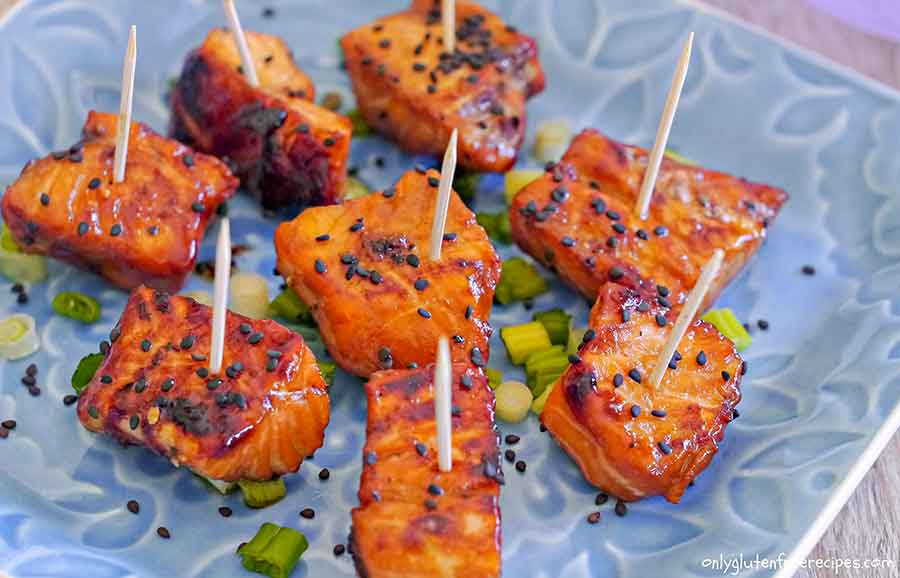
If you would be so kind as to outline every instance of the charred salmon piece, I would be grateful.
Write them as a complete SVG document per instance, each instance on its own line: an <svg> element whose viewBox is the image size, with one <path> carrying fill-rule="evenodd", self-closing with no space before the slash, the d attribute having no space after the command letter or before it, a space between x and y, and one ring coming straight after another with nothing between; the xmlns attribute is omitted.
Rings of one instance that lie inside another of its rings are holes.
<svg viewBox="0 0 900 578"><path fill-rule="evenodd" d="M526 119L526 99L544 90L544 77L535 40L505 25L500 18L474 2L460 0L456 4L457 45L453 54L443 51L440 0L414 0L408 9L355 29L340 40L359 110L369 125L410 152L442 155L453 129L459 129L459 164L473 170L503 172L512 167L524 138Z"/></svg>
<svg viewBox="0 0 900 578"><path fill-rule="evenodd" d="M451 353L454 360L486 365L488 358L488 341L492 331L488 321L501 263L484 230L476 223L475 216L453 191L451 195L440 261L429 261L429 247L439 175L436 171L410 171L392 189L349 201L337 206L311 208L276 229L277 268L294 291L310 307L329 352L345 371L365 377L380 369L401 368L432 363L440 335L452 336Z"/></svg>
<svg viewBox="0 0 900 578"><path fill-rule="evenodd" d="M8 187L2 201L3 218L16 241L25 252L49 255L101 275L119 288L132 289L142 284L170 292L178 291L193 268L206 226L220 205L234 194L238 182L217 158L198 153L176 141L160 136L144 124L135 123L131 125L125 179L122 183L113 183L113 164L117 115L90 111L83 129L83 138L70 148L27 164L16 181Z"/></svg>
<svg viewBox="0 0 900 578"><path fill-rule="evenodd" d="M655 295L610 283L604 286L591 313L590 325L597 337L582 346L577 361L557 380L541 415L541 421L567 453L576 461L588 482L628 502L659 494L676 504L691 481L705 469L717 451L740 398L740 381L745 367L733 344L708 322L696 320L683 337L659 387L654 390L648 383L655 361L674 323L674 318L663 326L656 319L667 312L654 301Z"/></svg>
<svg viewBox="0 0 900 578"><path fill-rule="evenodd" d="M125 443L142 445L166 457L176 466L185 466L207 478L226 481L262 480L297 471L303 459L321 446L329 415L329 396L314 356L300 336L274 322L255 320L229 312L227 319L222 373L213 375L208 368L211 309L186 297L170 296L141 286L131 294L120 320L111 333L109 352L78 401L78 417L89 431L108 434Z"/></svg>
<svg viewBox="0 0 900 578"><path fill-rule="evenodd" d="M360 506L353 510L351 537L355 559L360 575L371 578L392 577L496 577L500 575L500 526L499 487L503 480L497 434L494 427L494 396L482 371L467 364L454 364L452 386L453 469L447 474L438 469L432 364L422 369L382 371L374 374L366 386L368 405L367 438L363 454L363 469L359 492Z"/></svg>
<svg viewBox="0 0 900 578"><path fill-rule="evenodd" d="M251 87L240 70L240 59L231 34L223 29L213 29L201 46L189 54L172 94L172 133L180 140L190 143L199 150L227 159L244 186L259 198L264 208L271 210L337 203L343 191L352 129L350 119L313 104L314 89L310 79L297 68L286 45L278 37L247 31L249 47L256 65L260 87Z"/></svg>
<svg viewBox="0 0 900 578"><path fill-rule="evenodd" d="M723 288L736 276L764 241L767 229L788 197L785 191L667 159L663 160L647 220L642 221L634 212L647 160L647 152L612 140L593 130L586 130L575 138L560 162L518 193L510 209L513 237L523 250L550 268L587 297L594 300L604 283L611 281L637 289L646 287L679 306L697 281L702 268L717 247L725 250L725 262L719 275L708 292L701 311L713 303Z"/></svg>

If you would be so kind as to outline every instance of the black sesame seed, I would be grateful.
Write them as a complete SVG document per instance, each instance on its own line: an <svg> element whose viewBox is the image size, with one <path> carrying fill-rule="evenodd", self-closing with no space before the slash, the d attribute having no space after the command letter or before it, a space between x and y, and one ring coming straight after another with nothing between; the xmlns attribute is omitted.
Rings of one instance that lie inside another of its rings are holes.
<svg viewBox="0 0 900 578"><path fill-rule="evenodd" d="M568 362L571 364L577 364L581 362L581 359L578 355L574 354L569 354L568 357Z"/></svg>
<svg viewBox="0 0 900 578"><path fill-rule="evenodd" d="M27 293L23 292L18 294L16 300L18 304L24 304L28 303L29 299Z"/></svg>
<svg viewBox="0 0 900 578"><path fill-rule="evenodd" d="M420 278L415 281L414 285L415 289L419 291L423 291L427 288L429 284L427 280L422 278Z"/></svg>
<svg viewBox="0 0 900 578"><path fill-rule="evenodd" d="M700 351L696 357L696 363L701 366L705 366L707 362L707 357L704 351Z"/></svg>
<svg viewBox="0 0 900 578"><path fill-rule="evenodd" d="M99 416L99 411L96 406L91 405L88 409L88 413L91 418L97 419Z"/></svg>
<svg viewBox="0 0 900 578"><path fill-rule="evenodd" d="M420 260L418 256L413 254L411 254L406 257L406 261L410 266L417 267L420 265Z"/></svg>
<svg viewBox="0 0 900 578"><path fill-rule="evenodd" d="M164 539L169 539L171 536L170 531L165 527L161 527L163 526L157 528L156 532L158 536Z"/></svg>
<svg viewBox="0 0 900 578"><path fill-rule="evenodd" d="M333 554L336 556L341 556L345 553L346 549L344 545L342 544L336 544L333 549Z"/></svg>
<svg viewBox="0 0 900 578"><path fill-rule="evenodd" d="M609 275L610 279L615 280L621 279L624 275L624 271L618 266L613 266L609 271Z"/></svg>
<svg viewBox="0 0 900 578"><path fill-rule="evenodd" d="M319 471L318 476L320 480L324 481L329 479L330 477L330 471L326 468L324 468Z"/></svg>
<svg viewBox="0 0 900 578"><path fill-rule="evenodd" d="M458 236L457 233L453 232L448 232L443 235L442 239L446 242L450 242L456 240L457 236Z"/></svg>
<svg viewBox="0 0 900 578"><path fill-rule="evenodd" d="M440 496L444 494L444 490L436 484L433 483L428 485L427 490L429 494L436 496Z"/></svg>
<svg viewBox="0 0 900 578"><path fill-rule="evenodd" d="M201 213L205 211L205 207L203 203L199 202L194 202L191 206L192 211L199 213Z"/></svg>
<svg viewBox="0 0 900 578"><path fill-rule="evenodd" d="M624 378L622 374L618 373L616 373L613 378L613 383L614 387L618 387L622 386L624 382Z"/></svg>
<svg viewBox="0 0 900 578"><path fill-rule="evenodd" d="M625 503L621 500L617 500L614 510L616 515L620 517L624 517L627 513L627 507Z"/></svg>
<svg viewBox="0 0 900 578"><path fill-rule="evenodd" d="M641 239L644 240L648 240L649 238L647 232L642 229L638 229L636 232L636 236Z"/></svg>
<svg viewBox="0 0 900 578"><path fill-rule="evenodd" d="M120 224L115 224L111 227L110 231L110 235L114 237L118 236L121 234L122 230L122 225Z"/></svg>
<svg viewBox="0 0 900 578"><path fill-rule="evenodd" d="M138 514L140 510L139 502L135 500L129 500L126 505L128 511L133 514Z"/></svg>
<svg viewBox="0 0 900 578"><path fill-rule="evenodd" d="M349 227L349 231L352 232L357 232L363 229L364 228L364 224L362 220L360 219L361 220L357 220L354 224Z"/></svg>
<svg viewBox="0 0 900 578"><path fill-rule="evenodd" d="M622 216L617 212L611 209L606 211L606 216L611 220L619 220Z"/></svg>
<svg viewBox="0 0 900 578"><path fill-rule="evenodd" d="M77 232L79 236L83 236L88 233L89 229L89 227L88 223L84 222L80 222L77 227Z"/></svg>
<svg viewBox="0 0 900 578"><path fill-rule="evenodd" d="M665 316L666 315L658 314L655 317L655 318L657 325L661 327L665 327L667 324L667 320Z"/></svg>
<svg viewBox="0 0 900 578"><path fill-rule="evenodd" d="M69 395L64 396L62 401L64 405L68 406L73 405L76 401L77 403L78 398L76 395L72 394L67 394Z"/></svg>
<svg viewBox="0 0 900 578"><path fill-rule="evenodd" d="M588 523L593 525L599 523L599 522L601 518L601 513L599 512L593 512L587 516L587 521Z"/></svg>
<svg viewBox="0 0 900 578"><path fill-rule="evenodd" d="M40 196L40 201L41 205L46 206L48 206L50 202L50 196L46 193L42 193Z"/></svg>
<svg viewBox="0 0 900 578"><path fill-rule="evenodd" d="M231 508L226 506L218 507L218 511L221 516L227 518L231 516L233 512Z"/></svg>
<svg viewBox="0 0 900 578"><path fill-rule="evenodd" d="M595 505L599 505L597 506L603 505L607 503L609 498L608 494L601 492L596 496L595 501Z"/></svg>
<svg viewBox="0 0 900 578"><path fill-rule="evenodd" d="M28 391L31 396L36 397L40 395L41 391L41 389L37 386L28 386Z"/></svg>
<svg viewBox="0 0 900 578"><path fill-rule="evenodd" d="M567 247L571 247L575 245L575 240L568 236L564 236L561 241L562 245Z"/></svg>
<svg viewBox="0 0 900 578"><path fill-rule="evenodd" d="M425 309L420 307L417 311L420 316L426 319L430 319L432 317L431 316L430 312Z"/></svg>
<svg viewBox="0 0 900 578"><path fill-rule="evenodd" d="M429 510L434 510L438 507L437 502L432 499L428 499L424 500L424 506Z"/></svg>
<svg viewBox="0 0 900 578"><path fill-rule="evenodd" d="M371 271L370 275L369 276L371 282L376 285L380 284L383 280L383 276L377 271Z"/></svg>
<svg viewBox="0 0 900 578"><path fill-rule="evenodd" d="M599 198L594 198L596 199L592 199L591 204L597 214L604 214L607 208L607 206L604 200Z"/></svg>
<svg viewBox="0 0 900 578"><path fill-rule="evenodd" d="M657 285L657 291L659 296L664 298L669 296L670 292L670 290L666 287L661 285Z"/></svg>
<svg viewBox="0 0 900 578"><path fill-rule="evenodd" d="M331 147L335 145L336 143L335 139L331 137L326 137L323 141L323 145L326 147Z"/></svg>
<svg viewBox="0 0 900 578"><path fill-rule="evenodd" d="M101 375L100 380L101 383L108 384L112 383L113 379L111 375L109 375L103 374L105 375ZM32 379L32 383L26 384L29 385L33 385L33 377ZM24 383L24 379L23 377L23 381Z"/></svg>
<svg viewBox="0 0 900 578"><path fill-rule="evenodd" d="M145 339L141 341L140 347L142 351L147 352L151 349L152 345L152 344L149 340Z"/></svg>
<svg viewBox="0 0 900 578"><path fill-rule="evenodd" d="M214 378L207 381L206 386L208 390L214 390L218 388L223 382L223 380L218 378Z"/></svg>
<svg viewBox="0 0 900 578"><path fill-rule="evenodd" d="M328 234L323 234L318 236L314 239L318 242L322 242L330 240L330 235Z"/></svg>
<svg viewBox="0 0 900 578"><path fill-rule="evenodd" d="M664 410L659 409L655 409L651 411L651 416L662 418L667 416L667 412Z"/></svg>
<svg viewBox="0 0 900 578"><path fill-rule="evenodd" d="M592 329L588 329L584 334L582 338L582 343L584 344L589 342L596 338L596 331Z"/></svg>
<svg viewBox="0 0 900 578"><path fill-rule="evenodd" d="M100 186L102 182L100 178L95 177L90 180L87 186L91 189L96 189Z"/></svg>
<svg viewBox="0 0 900 578"><path fill-rule="evenodd" d="M31 386L36 384L36 378L30 375L26 375L21 378L22 383L27 386ZM113 379L109 376L103 376L109 378L109 381L104 383L110 383ZM103 378L100 379L103 381Z"/></svg>
<svg viewBox="0 0 900 578"><path fill-rule="evenodd" d="M465 317L467 320L471 318L473 314L474 310L474 309L472 305L468 305L466 308L465 313Z"/></svg>
<svg viewBox="0 0 900 578"><path fill-rule="evenodd" d="M514 463L516 459L516 453L512 450L508 449L504 452L504 456L507 461L511 463Z"/></svg>
<svg viewBox="0 0 900 578"><path fill-rule="evenodd" d="M505 437L505 443L509 445L513 445L517 444L520 440L519 436L515 434L507 434Z"/></svg>
<svg viewBox="0 0 900 578"><path fill-rule="evenodd" d="M379 41L379 46L384 49L385 49L389 48L391 44L391 40L387 38L383 39Z"/></svg>
<svg viewBox="0 0 900 578"><path fill-rule="evenodd" d="M662 226L658 226L653 229L653 233L657 236L662 237L667 235L668 231L667 227Z"/></svg>
<svg viewBox="0 0 900 578"><path fill-rule="evenodd" d="M618 234L625 234L627 230L625 226L620 223L615 223L612 225L612 229Z"/></svg>
<svg viewBox="0 0 900 578"><path fill-rule="evenodd" d="M667 298L662 296L658 296L657 299L658 304L663 307L670 308L671 308L672 304L671 303Z"/></svg>
<svg viewBox="0 0 900 578"><path fill-rule="evenodd" d="M479 347L473 347L470 353L470 359L473 364L477 367L485 367L485 361L483 355Z"/></svg>
<svg viewBox="0 0 900 578"><path fill-rule="evenodd" d="M313 519L315 516L315 511L311 508L306 508L302 510L301 509L300 516L306 519Z"/></svg>
<svg viewBox="0 0 900 578"><path fill-rule="evenodd" d="M423 443L416 441L415 443L414 441L414 446L418 454L423 457L427 455L427 447Z"/></svg>
<svg viewBox="0 0 900 578"><path fill-rule="evenodd" d="M196 373L199 377L204 378L208 377L209 373L209 372L208 368L202 367L201 367L196 370Z"/></svg>
<svg viewBox="0 0 900 578"><path fill-rule="evenodd" d="M663 453L663 454L668 455L672 453L672 449L666 442L662 441L661 441L657 444L659 448Z"/></svg>
<svg viewBox="0 0 900 578"><path fill-rule="evenodd" d="M766 320L761 319L757 321L757 325L761 330L765 331L769 329L769 322Z"/></svg>
<svg viewBox="0 0 900 578"><path fill-rule="evenodd" d="M17 425L17 421L10 419L6 420L4 420L0 425L1 426L5 429L10 431L15 429Z"/></svg>
<svg viewBox="0 0 900 578"><path fill-rule="evenodd" d="M523 473L526 471L527 465L525 461L521 460L520 460L515 463L515 468L519 473Z"/></svg>
<svg viewBox="0 0 900 578"><path fill-rule="evenodd" d="M140 417L136 415L132 415L129 421L129 426L131 430L136 430L138 427L140 423Z"/></svg>
<svg viewBox="0 0 900 578"><path fill-rule="evenodd" d="M153 225L148 228L147 231L151 236L155 236L157 235L159 231L159 227L157 225Z"/></svg>
<svg viewBox="0 0 900 578"><path fill-rule="evenodd" d="M803 274L809 276L813 276L816 274L816 270L814 266L810 265L804 265L801 270Z"/></svg>
<svg viewBox="0 0 900 578"><path fill-rule="evenodd" d="M239 326L239 330L241 334L245 334L246 335L251 333L252 329L251 325L247 323L241 323Z"/></svg>
<svg viewBox="0 0 900 578"><path fill-rule="evenodd" d="M460 385L467 389L471 389L473 386L473 382L471 376L465 374L460 377Z"/></svg>
<svg viewBox="0 0 900 578"><path fill-rule="evenodd" d="M723 379L723 381L728 382L731 378L730 372L722 370L721 375Z"/></svg>
<svg viewBox="0 0 900 578"><path fill-rule="evenodd" d="M747 370L747 363L746 361L742 361L741 367L740 371L742 376L746 374Z"/></svg>
<svg viewBox="0 0 900 578"><path fill-rule="evenodd" d="M367 465L374 465L377 461L377 456L375 452L369 451L370 452L366 452L364 460Z"/></svg>
<svg viewBox="0 0 900 578"><path fill-rule="evenodd" d="M181 341L179 346L183 349L187 349L193 346L195 339L193 335L186 335Z"/></svg>
<svg viewBox="0 0 900 578"><path fill-rule="evenodd" d="M635 404L633 404L630 409L631 416L635 418L639 417L641 413L641 409L639 405Z"/></svg>
<svg viewBox="0 0 900 578"><path fill-rule="evenodd" d="M628 373L628 377L637 383L641 383L641 378L642 378L641 374L636 368L632 368Z"/></svg>
<svg viewBox="0 0 900 578"><path fill-rule="evenodd" d="M260 343L264 337L264 334L260 332L257 332L252 334L248 337L248 341L249 343L254 345Z"/></svg>
<svg viewBox="0 0 900 578"><path fill-rule="evenodd" d="M321 260L316 258L315 263L315 269L317 273L323 274L327 272L327 267L325 263Z"/></svg>

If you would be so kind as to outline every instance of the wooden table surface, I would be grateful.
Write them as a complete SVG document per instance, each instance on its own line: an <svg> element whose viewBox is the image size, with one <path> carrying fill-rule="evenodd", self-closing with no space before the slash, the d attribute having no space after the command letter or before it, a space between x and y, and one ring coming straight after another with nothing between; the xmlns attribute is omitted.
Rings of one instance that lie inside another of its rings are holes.
<svg viewBox="0 0 900 578"><path fill-rule="evenodd" d="M892 559L897 562L894 570L858 570L803 569L796 574L796 578L832 578L837 576L859 578L886 578L900 575L900 435L896 435L880 458L812 553L810 558ZM900 90L900 44L866 34L846 25L834 18L810 7L800 0L702 0L710 4L839 62ZM0 0L1 14L18 0Z"/></svg>

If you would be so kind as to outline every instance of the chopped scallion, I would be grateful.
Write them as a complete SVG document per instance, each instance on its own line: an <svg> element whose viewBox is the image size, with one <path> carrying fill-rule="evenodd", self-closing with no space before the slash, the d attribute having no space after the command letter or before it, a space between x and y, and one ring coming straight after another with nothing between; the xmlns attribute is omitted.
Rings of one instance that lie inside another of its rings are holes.
<svg viewBox="0 0 900 578"><path fill-rule="evenodd" d="M100 316L100 305L94 298L79 292L66 292L57 293L52 302L52 307L57 314L71 318L87 324L93 323L99 320Z"/></svg>
<svg viewBox="0 0 900 578"><path fill-rule="evenodd" d="M369 187L365 183L359 179L354 177L348 177L345 182L342 198L345 201L356 199L369 195L371 191Z"/></svg>
<svg viewBox="0 0 900 578"><path fill-rule="evenodd" d="M531 322L523 324L501 328L501 337L507 349L510 360L514 365L523 365L530 354L551 348L552 344L544 326L538 322Z"/></svg>
<svg viewBox="0 0 900 578"><path fill-rule="evenodd" d="M254 319L264 319L268 312L269 301L268 294L268 285L266 279L259 274L247 272L237 272L231 275L229 286L229 300L228 307L235 312Z"/></svg>
<svg viewBox="0 0 900 578"><path fill-rule="evenodd" d="M480 212L476 213L476 219L479 225L483 227L491 239L499 243L506 245L510 244L512 240L511 233L511 227L508 211L501 211L496 213Z"/></svg>
<svg viewBox="0 0 900 578"><path fill-rule="evenodd" d="M361 112L357 109L353 109L347 115L352 124L352 138L364 138L372 135L374 132L366 122Z"/></svg>
<svg viewBox="0 0 900 578"><path fill-rule="evenodd" d="M548 284L533 265L521 257L513 257L503 262L501 277L495 292L495 298L498 303L503 304L529 299L548 291Z"/></svg>
<svg viewBox="0 0 900 578"><path fill-rule="evenodd" d="M25 314L15 314L0 321L0 357L12 360L23 358L35 352L41 346L36 330L35 319Z"/></svg>
<svg viewBox="0 0 900 578"><path fill-rule="evenodd" d="M505 381L496 388L495 393L496 401L495 410L497 418L508 423L517 423L522 421L526 417L532 403L533 397L530 389L523 383L516 381Z"/></svg>
<svg viewBox="0 0 900 578"><path fill-rule="evenodd" d="M237 482L243 494L244 502L248 507L255 508L263 508L271 505L281 500L286 494L286 488L283 479L277 478L278 479L267 481L261 481L241 480Z"/></svg>
<svg viewBox="0 0 900 578"><path fill-rule="evenodd" d="M274 578L287 578L293 570L303 553L307 550L309 545L305 536L297 530L283 527L267 522L262 524L257 533L250 541L240 546L236 552L242 557L242 563L248 570Z"/></svg>
<svg viewBox="0 0 900 578"><path fill-rule="evenodd" d="M270 314L274 317L279 317L288 321L314 327L315 324L308 306L300 300L295 291L289 288L285 288L269 305Z"/></svg>
<svg viewBox="0 0 900 578"><path fill-rule="evenodd" d="M556 162L560 160L568 146L571 135L571 130L568 123L565 119L554 120L542 122L538 127L535 138L534 149L534 155L536 159L542 162Z"/></svg>
<svg viewBox="0 0 900 578"><path fill-rule="evenodd" d="M4 222L0 227L0 248L12 252L19 252L20 249L11 232Z"/></svg>
<svg viewBox="0 0 900 578"><path fill-rule="evenodd" d="M462 169L458 169L455 174L453 184L453 188L462 200L467 204L474 200L481 180L481 174L474 171Z"/></svg>
<svg viewBox="0 0 900 578"><path fill-rule="evenodd" d="M517 193L526 186L537 179L544 175L544 171L539 169L521 169L507 172L505 176L505 183L504 194L507 204L511 204Z"/></svg>
<svg viewBox="0 0 900 578"><path fill-rule="evenodd" d="M703 315L702 319L712 324L725 336L731 340L740 352L750 346L752 342L752 338L742 324L735 316L731 309L725 308L711 310Z"/></svg>
<svg viewBox="0 0 900 578"><path fill-rule="evenodd" d="M525 368L528 384L534 396L539 397L547 386L558 378L569 366L568 355L563 346L558 345L546 350L533 353L526 359Z"/></svg>
<svg viewBox="0 0 900 578"><path fill-rule="evenodd" d="M531 411L539 416L541 414L545 406L547 400L551 394L555 385L555 381L545 388L543 392L540 396L536 397L531 407Z"/></svg>
<svg viewBox="0 0 900 578"><path fill-rule="evenodd" d="M331 362L318 361L319 370L323 378L329 386L333 384L334 379L337 367L335 363Z"/></svg>
<svg viewBox="0 0 900 578"><path fill-rule="evenodd" d="M566 313L561 308L555 308L550 310L541 312L534 313L532 317L534 321L540 322L546 329L551 341L555 345L567 345L569 339L572 321L572 316Z"/></svg>
<svg viewBox="0 0 900 578"><path fill-rule="evenodd" d="M486 368L486 374L488 378L489 385L491 389L496 389L501 383L503 378L503 374L500 370L493 368Z"/></svg>
<svg viewBox="0 0 900 578"><path fill-rule="evenodd" d="M577 353L584 340L584 337L588 330L584 328L576 328L571 330L567 343L567 353L572 354Z"/></svg>

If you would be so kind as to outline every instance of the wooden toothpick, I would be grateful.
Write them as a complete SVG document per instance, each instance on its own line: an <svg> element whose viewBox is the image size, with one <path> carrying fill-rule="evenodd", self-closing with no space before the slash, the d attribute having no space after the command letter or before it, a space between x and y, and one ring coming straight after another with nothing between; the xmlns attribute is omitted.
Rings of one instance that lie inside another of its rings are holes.
<svg viewBox="0 0 900 578"><path fill-rule="evenodd" d="M241 58L243 73L249 84L255 87L259 85L258 77L245 35L240 22L234 2L234 0L224 0L224 6L229 25Z"/></svg>
<svg viewBox="0 0 900 578"><path fill-rule="evenodd" d="M134 78L136 65L136 25L131 25L128 43L123 67L122 84L120 99L120 107L116 131L116 142L114 160L114 183L124 182L132 115Z"/></svg>
<svg viewBox="0 0 900 578"><path fill-rule="evenodd" d="M223 217L220 222L216 248L213 308L210 353L210 369L213 374L218 373L221 369L223 360L224 344L231 262L230 224L228 217Z"/></svg>
<svg viewBox="0 0 900 578"><path fill-rule="evenodd" d="M651 152L635 209L642 221L646 219L658 174L686 77L691 56L694 33L690 32L685 43L674 74L661 119L657 131L653 148Z"/></svg>
<svg viewBox="0 0 900 578"><path fill-rule="evenodd" d="M430 260L435 261L440 260L443 239L450 199L450 194L454 178L457 160L457 143L458 135L455 128L452 133L443 159L434 216L430 248Z"/></svg>
<svg viewBox="0 0 900 578"><path fill-rule="evenodd" d="M678 345L697 314L699 307L721 267L724 257L724 250L716 249L711 257L704 267L698 280L689 295L681 312L678 317L661 353L658 357L650 377L650 386L655 389L659 386L670 361L676 350Z"/></svg>
<svg viewBox="0 0 900 578"><path fill-rule="evenodd" d="M434 398L437 440L438 463L440 471L449 472L452 468L452 427L451 416L452 394L451 390L452 372L448 339L442 336L439 340L436 359L434 381Z"/></svg>
<svg viewBox="0 0 900 578"><path fill-rule="evenodd" d="M442 0L442 7L441 11L442 15L443 41L444 51L452 54L455 50L455 0Z"/></svg>

